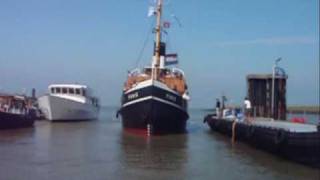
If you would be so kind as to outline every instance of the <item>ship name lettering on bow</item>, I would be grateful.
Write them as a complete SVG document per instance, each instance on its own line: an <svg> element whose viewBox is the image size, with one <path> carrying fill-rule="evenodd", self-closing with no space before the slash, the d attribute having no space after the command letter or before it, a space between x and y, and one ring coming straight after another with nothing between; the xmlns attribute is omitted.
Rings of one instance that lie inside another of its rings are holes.
<svg viewBox="0 0 320 180"><path fill-rule="evenodd" d="M176 102L176 97L169 94L166 94L166 98L172 101Z"/></svg>
<svg viewBox="0 0 320 180"><path fill-rule="evenodd" d="M128 99L131 100L136 98L140 95L139 94L138 92L134 93L128 95Z"/></svg>

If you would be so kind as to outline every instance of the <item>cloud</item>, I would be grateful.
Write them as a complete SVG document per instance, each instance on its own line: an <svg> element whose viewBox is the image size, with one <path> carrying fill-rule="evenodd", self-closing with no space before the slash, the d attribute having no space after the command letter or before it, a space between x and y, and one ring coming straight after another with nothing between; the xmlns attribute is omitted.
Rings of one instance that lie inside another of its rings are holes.
<svg viewBox="0 0 320 180"><path fill-rule="evenodd" d="M270 38L259 38L251 40L246 40L232 41L228 41L215 43L215 45L223 47L228 46L238 46L257 45L288 45L307 44L315 44L317 43L317 39L316 38L306 37L272 37Z"/></svg>

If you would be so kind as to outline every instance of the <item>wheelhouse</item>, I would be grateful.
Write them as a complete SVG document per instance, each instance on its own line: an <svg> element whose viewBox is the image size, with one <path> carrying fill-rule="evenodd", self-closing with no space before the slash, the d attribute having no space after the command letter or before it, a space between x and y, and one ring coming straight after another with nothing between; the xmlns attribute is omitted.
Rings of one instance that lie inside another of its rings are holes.
<svg viewBox="0 0 320 180"><path fill-rule="evenodd" d="M88 87L84 85L72 84L53 84L55 85L50 85L48 89L49 89L49 93L52 95L60 95L78 97L82 99L85 99L87 103L88 102L98 107L99 106L99 102L98 98L94 97L93 94L92 90Z"/></svg>

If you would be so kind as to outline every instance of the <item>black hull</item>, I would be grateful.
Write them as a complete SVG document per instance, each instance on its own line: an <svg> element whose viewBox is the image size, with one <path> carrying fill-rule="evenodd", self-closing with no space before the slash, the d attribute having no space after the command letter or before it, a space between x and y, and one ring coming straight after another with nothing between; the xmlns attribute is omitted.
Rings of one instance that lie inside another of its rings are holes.
<svg viewBox="0 0 320 180"><path fill-rule="evenodd" d="M0 112L0 129L9 129L16 128L29 127L33 126L34 122L34 118L30 115L23 115L8 113L4 112Z"/></svg>
<svg viewBox="0 0 320 180"><path fill-rule="evenodd" d="M137 91L132 93L138 92L139 96L132 101L124 98L123 105L120 111L122 118L122 124L124 128L132 129L145 130L147 134L149 125L149 134L163 134L186 133L186 122L189 117L186 108L186 102L182 98L182 97L176 94L171 94L170 92L151 86ZM169 94L174 97L175 102L165 99L165 94ZM137 101L139 102L132 102Z"/></svg>
<svg viewBox="0 0 320 180"><path fill-rule="evenodd" d="M148 100L122 109L121 113L122 117L122 123L124 128L134 129L138 129L147 130L149 124L150 126L150 133L155 134L179 133L186 133L186 120L188 119L188 115L184 112L169 105L159 102L155 100Z"/></svg>

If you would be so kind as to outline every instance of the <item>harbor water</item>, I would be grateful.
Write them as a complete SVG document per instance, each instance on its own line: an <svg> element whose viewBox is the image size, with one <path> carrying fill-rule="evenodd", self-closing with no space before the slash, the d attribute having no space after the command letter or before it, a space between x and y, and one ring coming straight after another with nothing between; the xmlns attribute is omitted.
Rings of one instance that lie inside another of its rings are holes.
<svg viewBox="0 0 320 180"><path fill-rule="evenodd" d="M99 120L91 121L73 122L51 123L47 121L36 121L34 128L29 128L14 130L0 130L0 180L32 180L36 179L47 180L68 179L68 180L123 179L209 179L258 179L262 180L279 179L309 179L320 180L320 170L283 159L240 142L232 144L230 138L211 131L207 125L202 122L204 117L208 112L201 110L190 110L190 119L188 123L188 134L147 137L142 134L134 134L123 130L120 119L116 119L116 108L105 108L101 111ZM307 115L307 121L315 123L319 120L319 115ZM289 115L292 117L297 115Z"/></svg>

